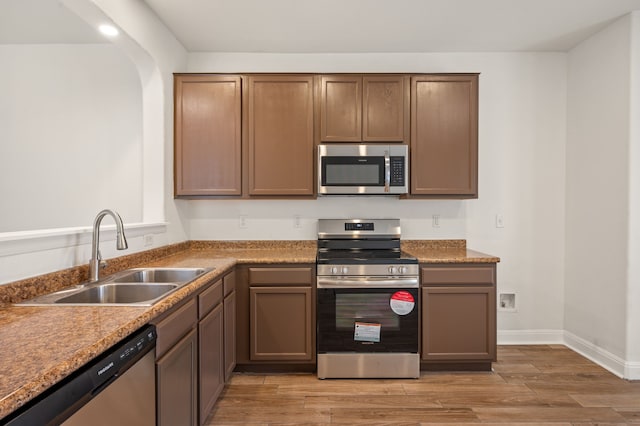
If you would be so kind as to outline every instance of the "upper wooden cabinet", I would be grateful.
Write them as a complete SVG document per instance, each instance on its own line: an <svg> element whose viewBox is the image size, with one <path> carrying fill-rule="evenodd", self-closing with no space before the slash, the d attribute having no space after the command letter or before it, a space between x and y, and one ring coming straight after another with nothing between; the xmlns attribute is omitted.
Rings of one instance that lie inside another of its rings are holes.
<svg viewBox="0 0 640 426"><path fill-rule="evenodd" d="M314 92L313 75L261 75L248 77L246 81L246 112L248 169L247 173L248 191L249 196L263 195L270 196L312 196L314 192Z"/></svg>
<svg viewBox="0 0 640 426"><path fill-rule="evenodd" d="M175 96L175 156L175 196L235 195L240 195L242 190L241 181L241 76L209 75L176 75L174 80Z"/></svg>
<svg viewBox="0 0 640 426"><path fill-rule="evenodd" d="M221 75L213 74L175 74L175 197L200 197L215 196L253 198L313 198L316 194L315 144L320 142L337 143L410 143L410 190L407 198L478 198L478 74L352 74L330 75L294 74Z"/></svg>
<svg viewBox="0 0 640 426"><path fill-rule="evenodd" d="M409 77L392 75L325 75L320 78L321 90L320 124L321 142L405 142L409 132Z"/></svg>
<svg viewBox="0 0 640 426"><path fill-rule="evenodd" d="M411 194L442 197L477 198L478 192L477 176L478 170L478 74L458 74L456 75L426 75L412 76L411 82Z"/></svg>

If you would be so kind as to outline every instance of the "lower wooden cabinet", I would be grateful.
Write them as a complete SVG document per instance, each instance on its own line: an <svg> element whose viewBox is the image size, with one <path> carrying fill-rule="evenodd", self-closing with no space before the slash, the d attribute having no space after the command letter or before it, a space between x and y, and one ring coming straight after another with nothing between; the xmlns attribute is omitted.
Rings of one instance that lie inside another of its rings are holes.
<svg viewBox="0 0 640 426"><path fill-rule="evenodd" d="M479 369L490 369L492 361L496 360L496 293L495 264L480 265L474 264L460 265L425 265L421 269L422 294L422 341L421 358L424 364L461 364L474 365Z"/></svg>
<svg viewBox="0 0 640 426"><path fill-rule="evenodd" d="M201 320L198 327L199 349L199 406L200 424L204 424L207 417L224 387L225 381L224 350L224 345L223 304L219 303L216 307Z"/></svg>
<svg viewBox="0 0 640 426"><path fill-rule="evenodd" d="M224 377L225 382L229 381L236 365L236 292L233 291L224 298L224 306L223 310L224 314Z"/></svg>
<svg viewBox="0 0 640 426"><path fill-rule="evenodd" d="M495 288L487 285L477 287L427 287L422 289L423 313L422 339L423 345L422 360L438 360L457 361L494 360L496 344L495 337Z"/></svg>
<svg viewBox="0 0 640 426"><path fill-rule="evenodd" d="M179 308L164 316L154 323L157 331L156 360L157 425L162 426L185 425L198 425L198 359L197 308L196 301L192 298Z"/></svg>
<svg viewBox="0 0 640 426"><path fill-rule="evenodd" d="M203 425L235 368L235 273L233 271L221 279L211 283L179 307L170 312L164 314L152 322L156 326L158 337L156 348L157 411L158 425L185 425L192 426Z"/></svg>
<svg viewBox="0 0 640 426"><path fill-rule="evenodd" d="M250 358L255 361L264 360L293 361L312 360L312 306L311 287L250 287L251 340L250 347L251 352Z"/></svg>
<svg viewBox="0 0 640 426"><path fill-rule="evenodd" d="M315 347L315 264L274 264L272 265L244 265L236 268L236 350L237 370L258 372L263 371L314 371L316 358Z"/></svg>

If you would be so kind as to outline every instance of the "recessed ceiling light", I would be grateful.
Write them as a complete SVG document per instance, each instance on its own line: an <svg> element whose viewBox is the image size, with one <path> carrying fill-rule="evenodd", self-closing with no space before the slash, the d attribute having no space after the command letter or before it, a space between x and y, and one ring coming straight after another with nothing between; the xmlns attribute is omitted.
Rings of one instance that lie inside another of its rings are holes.
<svg viewBox="0 0 640 426"><path fill-rule="evenodd" d="M118 35L119 33L118 29L112 25L108 24L103 24L99 26L99 31L104 35L110 37L114 37Z"/></svg>

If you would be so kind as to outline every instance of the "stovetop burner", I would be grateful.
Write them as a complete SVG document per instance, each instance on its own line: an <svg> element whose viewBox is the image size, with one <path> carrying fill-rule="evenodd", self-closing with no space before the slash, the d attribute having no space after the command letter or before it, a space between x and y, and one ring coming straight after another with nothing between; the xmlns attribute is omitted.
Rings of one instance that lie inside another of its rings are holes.
<svg viewBox="0 0 640 426"><path fill-rule="evenodd" d="M419 263L416 258L402 251L400 247L400 226L399 219L320 219L318 225L318 242L317 265L358 265L364 267L370 265L378 270L377 265L411 265Z"/></svg>
<svg viewBox="0 0 640 426"><path fill-rule="evenodd" d="M328 251L319 251L317 254L317 263L320 264L411 264L418 263L416 258L402 251L380 250L355 250L351 251L345 250L330 250Z"/></svg>

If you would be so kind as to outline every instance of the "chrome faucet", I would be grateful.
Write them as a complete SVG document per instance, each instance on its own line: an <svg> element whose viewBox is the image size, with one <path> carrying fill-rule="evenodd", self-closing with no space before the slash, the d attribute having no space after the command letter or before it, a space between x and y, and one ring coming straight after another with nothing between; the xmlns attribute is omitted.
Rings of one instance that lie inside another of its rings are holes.
<svg viewBox="0 0 640 426"><path fill-rule="evenodd" d="M123 250L128 248L127 241L124 232L124 228L122 220L118 213L111 210L105 209L100 212L95 218L93 226L92 249L92 256L89 263L90 274L89 279L90 282L94 282L99 280L99 271L101 266L103 267L107 265L102 263L102 258L99 249L99 230L102 219L107 215L111 215L115 221L117 230L116 243L116 248L119 250Z"/></svg>

